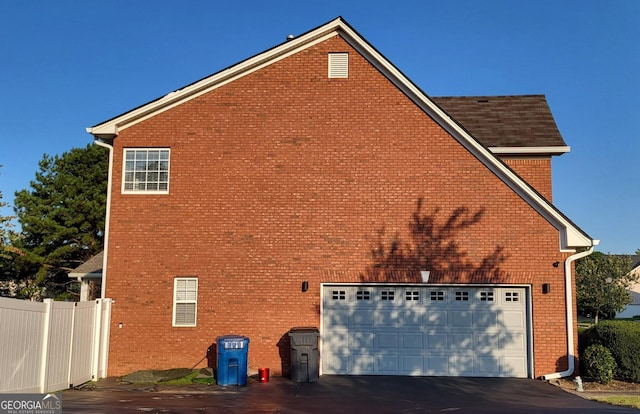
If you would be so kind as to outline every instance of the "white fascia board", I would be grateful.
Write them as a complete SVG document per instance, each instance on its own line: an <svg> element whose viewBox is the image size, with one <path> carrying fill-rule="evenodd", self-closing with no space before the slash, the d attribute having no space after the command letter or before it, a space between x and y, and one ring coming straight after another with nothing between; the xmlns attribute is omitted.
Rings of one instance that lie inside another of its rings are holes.
<svg viewBox="0 0 640 414"><path fill-rule="evenodd" d="M560 232L560 250L569 251L577 248L590 247L597 243L578 228L529 185L491 153L490 149L481 144L467 132L435 103L400 71L370 45L345 25L340 29L350 38L345 38L350 44L364 56L411 99L455 138L462 145L468 150L540 214Z"/></svg>
<svg viewBox="0 0 640 414"><path fill-rule="evenodd" d="M86 132L90 134L94 135L95 138L102 139L112 139L118 135L118 128L116 124L110 122L108 123L102 124L95 127L86 128Z"/></svg>
<svg viewBox="0 0 640 414"><path fill-rule="evenodd" d="M170 93L158 99L104 123L91 128L87 128L87 132L97 137L105 135L117 136L118 131L136 124L165 111L229 83L269 65L321 42L338 34L335 30L343 25L340 19L336 19L315 30L307 33L297 38L292 39L268 51L255 56L179 90Z"/></svg>
<svg viewBox="0 0 640 414"><path fill-rule="evenodd" d="M512 154L516 155L531 154L562 154L570 152L570 146L548 146L546 147L489 147L490 151L495 154Z"/></svg>

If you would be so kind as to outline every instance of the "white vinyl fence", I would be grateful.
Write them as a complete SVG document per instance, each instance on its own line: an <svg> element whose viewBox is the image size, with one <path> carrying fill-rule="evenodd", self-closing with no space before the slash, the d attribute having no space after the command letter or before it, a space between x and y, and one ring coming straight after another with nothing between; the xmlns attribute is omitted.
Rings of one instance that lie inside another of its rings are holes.
<svg viewBox="0 0 640 414"><path fill-rule="evenodd" d="M57 391L76 386L88 381L106 377L108 352L110 316L112 303L111 299L100 299L84 302L57 302L47 298L41 303L0 297L0 393L43 393Z"/></svg>

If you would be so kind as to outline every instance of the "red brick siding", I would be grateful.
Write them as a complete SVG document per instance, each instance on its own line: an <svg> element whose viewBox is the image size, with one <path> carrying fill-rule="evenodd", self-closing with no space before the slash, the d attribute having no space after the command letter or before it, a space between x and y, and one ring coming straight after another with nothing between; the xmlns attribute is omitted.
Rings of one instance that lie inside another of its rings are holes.
<svg viewBox="0 0 640 414"><path fill-rule="evenodd" d="M543 196L550 201L552 200L552 188L551 165L551 157L545 157L543 158L503 158L503 161L508 165Z"/></svg>
<svg viewBox="0 0 640 414"><path fill-rule="evenodd" d="M442 224L456 208L484 209L480 221L455 235L459 253L476 266L499 247L506 257L497 276L447 272L446 263L440 266L440 281L459 282L500 281L533 285L535 376L557 370L556 363L566 352L563 301L563 270L551 265L562 258L558 251L558 232L337 36L126 129L116 138L106 296L114 299L109 374L116 375L147 368L190 367L199 361L218 335L235 333L250 336L249 368L270 367L277 376L282 363L278 345L292 326L319 326L320 282L358 282L365 279L372 264L371 254L383 229L383 242L395 234L402 240L409 240L408 227L418 199L424 198L425 212L438 208L437 221ZM171 179L169 195L124 195L120 193L123 147L171 147ZM196 328L172 328L173 279L177 276L199 277L198 319ZM327 79L327 52L350 52L349 79ZM552 283L551 294L541 295L541 283ZM309 281L309 292L301 293L301 281Z"/></svg>

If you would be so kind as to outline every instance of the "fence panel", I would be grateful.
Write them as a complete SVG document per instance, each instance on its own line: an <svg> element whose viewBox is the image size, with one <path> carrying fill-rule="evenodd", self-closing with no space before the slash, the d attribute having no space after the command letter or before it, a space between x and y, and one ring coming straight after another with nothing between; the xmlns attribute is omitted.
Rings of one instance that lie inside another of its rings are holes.
<svg viewBox="0 0 640 414"><path fill-rule="evenodd" d="M49 328L49 335L45 375L45 389L53 389L57 390L69 388L69 369L71 362L71 349L73 330L73 325L74 303L66 302L52 302L51 321Z"/></svg>
<svg viewBox="0 0 640 414"><path fill-rule="evenodd" d="M0 392L38 392L40 388L41 357L43 344L44 323L46 314L46 305L41 303L22 301L0 297Z"/></svg>
<svg viewBox="0 0 640 414"><path fill-rule="evenodd" d="M71 358L72 360L69 382L69 386L78 385L93 379L93 356L96 351L94 334L96 327L96 319L95 314L98 310L95 301L90 302L82 302L76 303L75 311Z"/></svg>
<svg viewBox="0 0 640 414"><path fill-rule="evenodd" d="M13 393L51 392L67 388L71 385L77 385L92 379L98 379L107 375L108 345L111 299L105 299L77 303L57 302L47 299L42 303L0 297L0 393Z"/></svg>

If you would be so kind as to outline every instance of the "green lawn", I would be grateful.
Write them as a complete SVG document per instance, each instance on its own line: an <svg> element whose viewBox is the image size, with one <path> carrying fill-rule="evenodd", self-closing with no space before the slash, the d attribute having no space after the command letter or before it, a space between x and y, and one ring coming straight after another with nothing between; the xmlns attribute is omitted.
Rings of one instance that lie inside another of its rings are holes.
<svg viewBox="0 0 640 414"><path fill-rule="evenodd" d="M640 409L640 396L612 396L608 397L597 397L593 398L593 400L610 404L612 405L629 407L636 408Z"/></svg>

